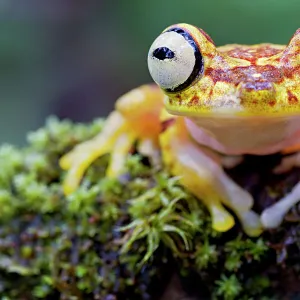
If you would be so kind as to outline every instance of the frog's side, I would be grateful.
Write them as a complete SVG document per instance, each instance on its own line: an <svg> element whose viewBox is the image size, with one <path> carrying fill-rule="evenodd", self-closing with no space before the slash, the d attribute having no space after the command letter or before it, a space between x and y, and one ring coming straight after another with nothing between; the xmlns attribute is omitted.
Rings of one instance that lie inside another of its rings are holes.
<svg viewBox="0 0 300 300"><path fill-rule="evenodd" d="M87 167L98 157L106 153L111 153L111 161L107 171L107 176L118 176L122 171L125 158L132 145L138 140L138 150L152 158L155 163L161 155L164 163L171 173L180 177L181 183L207 206L212 216L213 226L216 230L225 231L233 227L234 219L221 204L223 203L233 210L241 222L246 233L253 236L260 234L263 227L278 227L286 211L300 199L300 183L287 196L263 212L261 217L251 210L253 203L251 195L240 187L227 176L223 170L223 165L233 165L241 161L242 154L270 154L280 151L285 152L298 150L300 143L300 30L298 29L287 46L269 44L251 45L229 45L217 48L209 36L202 30L188 24L177 24L166 29L154 42L149 50L148 61L149 70L154 80L160 87L148 85L135 89L121 97L116 104L116 110L108 117L103 131L93 139L77 146L61 159L61 166L68 171L64 186L65 193L69 194L76 189ZM296 154L285 158L275 171L282 172L300 164L300 155Z"/></svg>

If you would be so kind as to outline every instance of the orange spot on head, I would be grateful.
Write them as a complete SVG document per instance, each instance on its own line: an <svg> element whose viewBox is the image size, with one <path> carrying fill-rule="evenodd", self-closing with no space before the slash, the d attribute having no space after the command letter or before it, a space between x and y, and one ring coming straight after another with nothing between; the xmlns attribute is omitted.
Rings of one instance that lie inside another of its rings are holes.
<svg viewBox="0 0 300 300"><path fill-rule="evenodd" d="M269 102L268 101L269 106L273 107L276 103L276 102L277 101L273 100Z"/></svg>
<svg viewBox="0 0 300 300"><path fill-rule="evenodd" d="M254 81L256 89L260 90L265 89L269 89L268 85L269 86L271 82L277 83L282 82L283 78L281 71L277 68L273 66L269 65L262 66L240 67L235 67L229 70L217 69L211 68L207 68L205 75L209 76L215 83L219 81L231 83L237 85L242 82L249 83L249 88ZM262 75L258 78L253 78L253 74L258 74Z"/></svg>
<svg viewBox="0 0 300 300"><path fill-rule="evenodd" d="M270 45L262 45L259 47L254 48L242 46L238 46L231 50L227 52L227 55L233 57L243 59L248 61L252 63L251 64L255 65L256 59L264 57L269 57L277 54L282 50L273 47Z"/></svg>
<svg viewBox="0 0 300 300"><path fill-rule="evenodd" d="M287 90L288 96L288 101L290 105L297 104L298 102L298 98L289 90Z"/></svg>
<svg viewBox="0 0 300 300"><path fill-rule="evenodd" d="M168 101L172 106L174 103L173 98L172 97L168 97Z"/></svg>
<svg viewBox="0 0 300 300"><path fill-rule="evenodd" d="M196 95L194 95L191 99L188 104L190 106L196 106L199 102L199 97Z"/></svg>
<svg viewBox="0 0 300 300"><path fill-rule="evenodd" d="M283 69L284 75L285 77L290 79L294 77L295 74L299 74L300 72L300 66L294 67L288 67L288 58L285 58L286 61L285 62Z"/></svg>
<svg viewBox="0 0 300 300"><path fill-rule="evenodd" d="M177 94L175 97L178 101L179 106L182 102L182 99L181 94Z"/></svg>

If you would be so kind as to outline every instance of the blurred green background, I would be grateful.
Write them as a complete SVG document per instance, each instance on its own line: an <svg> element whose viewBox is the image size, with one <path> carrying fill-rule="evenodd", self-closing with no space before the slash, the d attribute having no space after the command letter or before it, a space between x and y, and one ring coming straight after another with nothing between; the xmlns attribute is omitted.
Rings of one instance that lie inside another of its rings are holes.
<svg viewBox="0 0 300 300"><path fill-rule="evenodd" d="M147 1L55 0L0 0L0 143L7 142L24 145L26 132L37 128L43 124L46 117L54 114L62 118L68 117L76 121L88 121L96 117L105 116L113 107L116 98L125 92L143 83L151 81L147 68L146 59L148 48L159 33L166 27L174 23L183 22L190 23L202 28L211 35L217 45L228 43L258 43L263 42L286 43L299 26L300 0L253 0L249 1L235 0L155 0Z"/></svg>

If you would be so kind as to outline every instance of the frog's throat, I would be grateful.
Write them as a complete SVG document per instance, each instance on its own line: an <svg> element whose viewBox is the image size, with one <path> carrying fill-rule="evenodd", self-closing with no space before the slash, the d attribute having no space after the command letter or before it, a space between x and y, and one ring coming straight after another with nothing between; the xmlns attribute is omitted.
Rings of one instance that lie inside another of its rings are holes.
<svg viewBox="0 0 300 300"><path fill-rule="evenodd" d="M262 155L266 155L279 152L295 145L300 144L300 117L283 119L282 118L265 120L251 119L223 118L185 118L185 123L192 138L198 143L209 147L218 152L228 155L240 155L245 154Z"/></svg>

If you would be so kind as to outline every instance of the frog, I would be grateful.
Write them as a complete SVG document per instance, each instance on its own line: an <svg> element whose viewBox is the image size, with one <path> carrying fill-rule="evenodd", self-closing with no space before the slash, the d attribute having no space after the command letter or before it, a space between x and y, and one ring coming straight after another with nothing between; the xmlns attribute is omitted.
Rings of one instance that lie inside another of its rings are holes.
<svg viewBox="0 0 300 300"><path fill-rule="evenodd" d="M239 221L245 234L251 237L258 237L266 230L277 228L283 221L285 215L300 199L300 183L296 184L292 191L259 213L253 211L254 199L252 195L233 180L226 170L239 165L246 155L267 155L280 152L284 155L280 163L273 169L274 174L284 173L295 167L300 167L300 29L297 30L286 45L264 43L251 45L241 44L230 44L217 47L211 37L201 28L185 23L178 23L168 27L159 34L150 47L147 58L149 72L154 82L133 89L117 99L114 110L106 118L102 131L94 137L77 145L70 151L61 157L59 163L65 174L63 189L66 197L76 191L86 171L95 160L104 155L109 154L109 161L106 172L107 178L117 178L124 173L126 158L134 145L139 153L148 157L153 166L161 163L172 176L176 176L180 184L206 207L211 217L211 227L218 232L227 232Z"/></svg>

